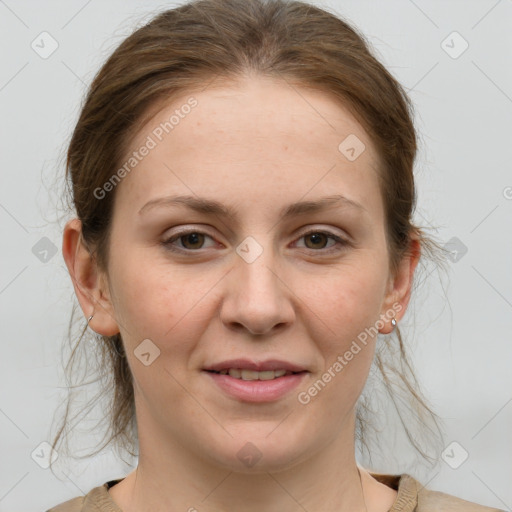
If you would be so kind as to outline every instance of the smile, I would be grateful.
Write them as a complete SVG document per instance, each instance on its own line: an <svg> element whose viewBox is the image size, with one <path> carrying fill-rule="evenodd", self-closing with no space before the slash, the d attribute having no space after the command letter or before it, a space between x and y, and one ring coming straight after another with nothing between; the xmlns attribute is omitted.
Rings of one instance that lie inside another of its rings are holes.
<svg viewBox="0 0 512 512"><path fill-rule="evenodd" d="M299 372L293 372L282 369L278 370L274 370L258 371L246 369L234 368L226 369L217 372L213 372L222 375L228 375L231 377L248 381L257 380L273 380L273 379L293 374Z"/></svg>
<svg viewBox="0 0 512 512"><path fill-rule="evenodd" d="M309 372L305 371L295 373L290 371L280 370L270 370L259 372L252 370L230 368L229 370L213 371L203 370L203 374L207 375L215 383L217 388L224 394L243 402L270 402L278 400L284 397L297 387Z"/></svg>

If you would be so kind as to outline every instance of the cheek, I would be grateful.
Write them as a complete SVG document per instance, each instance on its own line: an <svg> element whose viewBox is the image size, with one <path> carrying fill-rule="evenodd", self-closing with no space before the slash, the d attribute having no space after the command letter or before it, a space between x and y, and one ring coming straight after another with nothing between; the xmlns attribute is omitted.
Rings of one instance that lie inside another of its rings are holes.
<svg viewBox="0 0 512 512"><path fill-rule="evenodd" d="M178 382L186 382L189 361L196 345L211 318L206 311L206 302L201 301L213 284L208 285L204 280L192 280L183 273L179 273L169 265L165 266L150 264L142 257L138 260L130 254L130 260L117 265L111 277L115 294L115 310L135 385L148 402L156 401L166 407L177 407L183 398L183 390ZM162 395L157 397L150 392L156 387L162 389ZM149 352L149 365L144 365L143 354ZM145 340L150 340L152 344L140 344Z"/></svg>
<svg viewBox="0 0 512 512"><path fill-rule="evenodd" d="M188 348L188 339L193 340L203 328L208 315L208 293L219 279L212 276L208 279L198 275L198 271L192 268L174 267L171 264L151 261L142 250L137 258L136 251L132 251L129 259L118 258L119 263L112 266L111 279L114 292L114 307L124 340L131 345L136 345L148 337L162 350L176 341L177 350Z"/></svg>
<svg viewBox="0 0 512 512"><path fill-rule="evenodd" d="M307 416L323 416L335 431L339 431L349 412L355 405L365 385L374 356L376 335L372 328L378 318L380 303L376 294L377 286L361 286L361 281L352 283L347 280L342 279L329 283L315 294L315 300L309 300L308 304L313 312L309 312L306 327L309 337L315 345L320 355L321 366L318 373L301 392L300 404L309 403L304 411Z"/></svg>
<svg viewBox="0 0 512 512"><path fill-rule="evenodd" d="M325 380L329 382L325 399L328 395L337 403L352 403L361 392L365 382L373 359L376 339L376 322L379 318L384 284L378 268L369 265L365 268L361 267L344 268L342 272L315 280L316 285L313 292L305 285L300 293L306 319L304 323L309 338L313 341L321 355Z"/></svg>
<svg viewBox="0 0 512 512"><path fill-rule="evenodd" d="M312 278L302 277L302 286L297 292L305 311L309 310L308 317L317 318L315 324L323 325L327 333L326 340L338 339L347 340L371 325L378 319L384 295L385 282L377 266L367 265L347 265L334 272Z"/></svg>

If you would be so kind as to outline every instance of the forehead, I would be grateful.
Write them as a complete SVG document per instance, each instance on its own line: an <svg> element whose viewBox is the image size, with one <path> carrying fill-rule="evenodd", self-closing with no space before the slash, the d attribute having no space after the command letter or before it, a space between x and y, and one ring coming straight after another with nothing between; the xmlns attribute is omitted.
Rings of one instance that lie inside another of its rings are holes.
<svg viewBox="0 0 512 512"><path fill-rule="evenodd" d="M319 149L336 147L348 134L357 135L366 145L367 155L375 159L377 155L368 135L346 106L328 93L286 80L253 75L230 80L225 79L213 81L193 90L179 94L171 100L162 100L151 106L151 118L135 128L131 146L142 144L145 137L155 131L154 138L177 139L186 128L187 135L195 135L188 145L196 145L200 140L209 138L213 131L224 136L226 141L235 141L239 135L257 141L263 139L268 143L288 138L297 144L304 140L312 141Z"/></svg>
<svg viewBox="0 0 512 512"><path fill-rule="evenodd" d="M163 188L172 193L177 187L188 193L214 192L218 195L246 194L260 190L268 194L273 189L277 200L283 193L294 194L297 200L315 188L319 192L341 187L349 191L354 199L375 201L377 186L378 155L367 133L346 107L328 94L296 85L288 81L253 76L229 82L212 83L153 106L151 116L135 133L125 157L125 162L133 152L147 145L152 147L137 165L137 172L131 172L121 189L138 203L153 196Z"/></svg>

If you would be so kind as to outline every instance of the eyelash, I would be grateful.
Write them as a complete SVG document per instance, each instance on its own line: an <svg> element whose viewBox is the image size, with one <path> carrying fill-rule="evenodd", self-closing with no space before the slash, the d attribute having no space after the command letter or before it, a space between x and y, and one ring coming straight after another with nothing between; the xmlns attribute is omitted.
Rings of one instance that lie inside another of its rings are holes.
<svg viewBox="0 0 512 512"><path fill-rule="evenodd" d="M300 239L312 234L322 234L327 236L327 238L333 239L339 246L337 249L333 246L327 249L305 249L314 252L319 252L330 253L342 250L350 245L349 241L327 231L317 230L312 230L302 234L299 238ZM207 233L197 230L188 230L176 234L161 243L168 251L179 253L192 253L201 251L201 249L188 249L178 248L172 245L173 242L181 238L191 234L202 234L213 239L213 237Z"/></svg>

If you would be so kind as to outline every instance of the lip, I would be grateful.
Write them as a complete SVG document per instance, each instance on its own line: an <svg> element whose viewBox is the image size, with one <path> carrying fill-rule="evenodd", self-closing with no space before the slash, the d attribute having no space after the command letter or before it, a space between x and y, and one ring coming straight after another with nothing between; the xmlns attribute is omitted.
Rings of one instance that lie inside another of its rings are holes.
<svg viewBox="0 0 512 512"><path fill-rule="evenodd" d="M220 374L205 370L202 372L210 377L217 386L225 393L238 400L248 402L270 402L278 400L290 392L300 384L308 372L304 371L273 379L273 380L246 380L234 378L227 374ZM228 366L232 368L237 366Z"/></svg>
<svg viewBox="0 0 512 512"><path fill-rule="evenodd" d="M234 359L216 363L203 369L205 370L212 371L219 371L232 368L245 369L257 371L279 370L282 369L293 372L305 372L306 368L293 363L282 360L273 359L259 362L247 359Z"/></svg>

